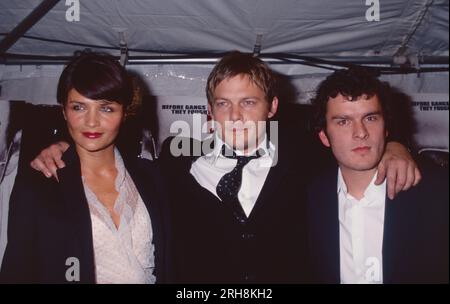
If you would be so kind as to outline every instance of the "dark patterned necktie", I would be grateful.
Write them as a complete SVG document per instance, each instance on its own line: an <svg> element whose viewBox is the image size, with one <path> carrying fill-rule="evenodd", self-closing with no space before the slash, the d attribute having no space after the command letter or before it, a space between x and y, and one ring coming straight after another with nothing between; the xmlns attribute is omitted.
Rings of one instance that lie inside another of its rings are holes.
<svg viewBox="0 0 450 304"><path fill-rule="evenodd" d="M246 216L238 199L238 193L241 187L242 181L242 175L243 167L249 162L253 159L259 158L261 154L258 150L256 155L250 156L237 156L233 150L232 156L227 156L232 153L225 154L225 145L221 153L228 158L236 159L237 163L231 172L227 173L220 179L216 189L217 194L223 202L227 204L232 208L235 215L238 220L243 224L246 220Z"/></svg>

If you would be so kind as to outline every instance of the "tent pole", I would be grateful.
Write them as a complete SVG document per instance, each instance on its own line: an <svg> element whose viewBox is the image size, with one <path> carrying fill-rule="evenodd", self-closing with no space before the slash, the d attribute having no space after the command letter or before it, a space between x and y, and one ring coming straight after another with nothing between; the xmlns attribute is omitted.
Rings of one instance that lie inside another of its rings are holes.
<svg viewBox="0 0 450 304"><path fill-rule="evenodd" d="M11 31L4 38L0 43L0 56L4 54L9 48L13 46L16 41L24 34L55 6L60 0L45 0L38 6L21 22Z"/></svg>

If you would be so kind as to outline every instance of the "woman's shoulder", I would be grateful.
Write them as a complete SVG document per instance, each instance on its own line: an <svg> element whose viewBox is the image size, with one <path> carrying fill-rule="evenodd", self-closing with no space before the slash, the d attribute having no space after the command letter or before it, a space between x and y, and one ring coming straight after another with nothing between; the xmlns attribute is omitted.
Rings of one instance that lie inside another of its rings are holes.
<svg viewBox="0 0 450 304"><path fill-rule="evenodd" d="M56 184L57 182L55 178L48 178L44 176L41 172L31 169L26 171L19 173L16 178L15 185L18 185L20 187L26 187L29 193L31 191L36 191L43 190Z"/></svg>
<svg viewBox="0 0 450 304"><path fill-rule="evenodd" d="M24 201L29 202L30 206L33 202L37 202L48 203L50 199L48 198L54 197L56 193L55 192L57 186L57 182L55 178L47 178L40 172L32 170L27 171L19 173L16 178L11 196L11 201Z"/></svg>
<svg viewBox="0 0 450 304"><path fill-rule="evenodd" d="M47 214L49 210L53 209L58 204L55 204L55 199L56 195L53 186L53 180L48 179L39 172L32 172L31 170L27 172L21 172L17 175L9 201L9 215L8 217L9 227L20 227L25 226L32 227L43 214Z"/></svg>

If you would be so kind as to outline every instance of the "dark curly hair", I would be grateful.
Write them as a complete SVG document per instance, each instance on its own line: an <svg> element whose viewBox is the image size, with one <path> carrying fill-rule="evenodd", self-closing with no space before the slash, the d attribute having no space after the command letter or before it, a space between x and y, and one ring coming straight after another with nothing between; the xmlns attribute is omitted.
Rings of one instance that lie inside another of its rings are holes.
<svg viewBox="0 0 450 304"><path fill-rule="evenodd" d="M389 83L380 81L372 71L364 68L349 68L351 69L339 70L328 76L324 81L320 83L316 92L316 97L311 101L315 108L314 127L317 132L326 129L326 122L327 104L330 98L334 98L340 94L352 101L356 100L360 97L364 95L370 98L374 96L378 97L382 110L383 115L385 122L385 128L389 131L392 119L391 107L393 90Z"/></svg>

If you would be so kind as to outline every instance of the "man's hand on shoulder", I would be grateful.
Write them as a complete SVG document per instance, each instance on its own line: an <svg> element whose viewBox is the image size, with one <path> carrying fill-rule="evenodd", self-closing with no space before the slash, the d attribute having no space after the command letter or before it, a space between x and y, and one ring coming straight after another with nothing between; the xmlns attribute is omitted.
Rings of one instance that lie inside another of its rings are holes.
<svg viewBox="0 0 450 304"><path fill-rule="evenodd" d="M69 148L69 144L65 142L59 142L54 144L41 151L39 155L32 161L31 160L30 166L34 169L41 172L48 178L55 177L58 181L57 170L65 167L65 163L62 160L62 156L65 151Z"/></svg>

